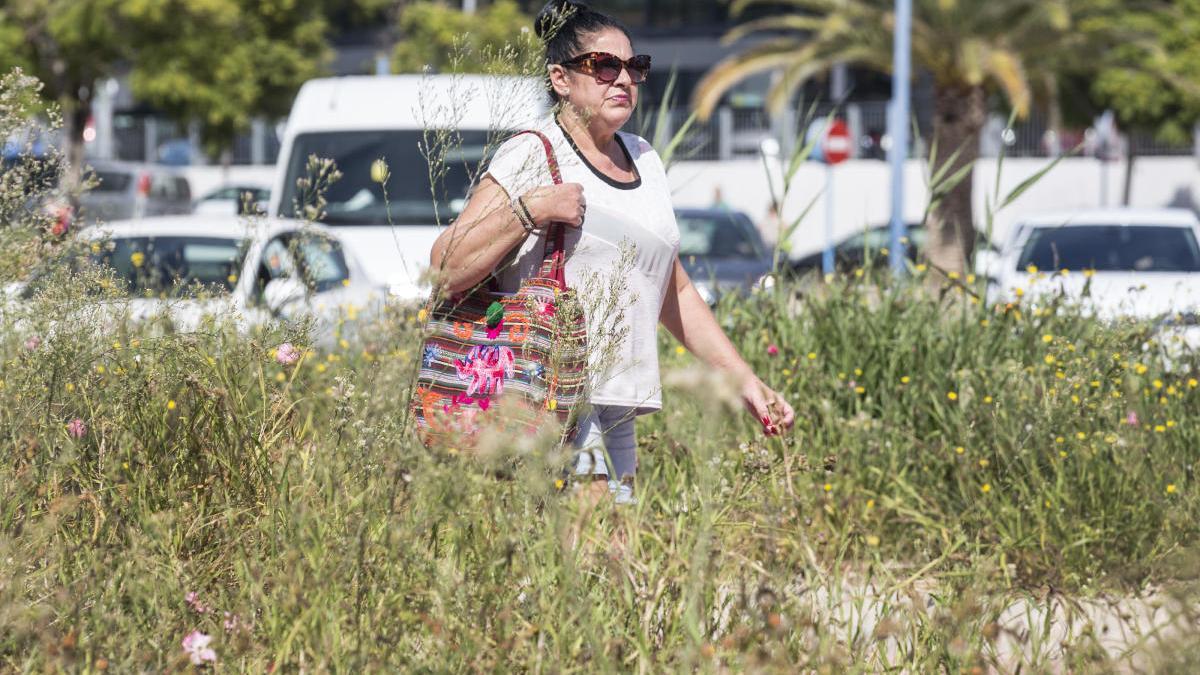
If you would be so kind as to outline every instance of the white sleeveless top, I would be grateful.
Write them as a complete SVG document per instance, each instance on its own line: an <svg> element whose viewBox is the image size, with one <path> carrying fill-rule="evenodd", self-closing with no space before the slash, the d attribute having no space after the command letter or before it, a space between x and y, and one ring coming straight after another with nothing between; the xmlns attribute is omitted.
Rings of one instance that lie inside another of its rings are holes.
<svg viewBox="0 0 1200 675"><path fill-rule="evenodd" d="M559 163L564 183L581 183L586 204L585 220L581 228L565 227L567 259L565 274L569 285L578 292L588 313L589 348L593 352L591 374L591 404L631 406L641 414L662 409L657 346L657 327L670 276L678 254L679 234L670 197L670 191L662 162L648 142L635 135L618 131L617 138L638 173L634 181L621 183L603 174L585 159L554 118L547 116L535 127L550 139ZM498 148L486 171L511 197L522 195L533 188L553 184L541 140L529 133L508 140ZM530 236L521 244L514 259L507 256L496 273L501 292L515 292L521 279L535 275L540 265L545 238ZM605 369L599 368L596 335L623 335ZM624 312L606 312L597 306L621 280L626 285L617 304ZM632 249L632 265L616 280L623 245ZM599 277L598 296L587 297L586 279Z"/></svg>

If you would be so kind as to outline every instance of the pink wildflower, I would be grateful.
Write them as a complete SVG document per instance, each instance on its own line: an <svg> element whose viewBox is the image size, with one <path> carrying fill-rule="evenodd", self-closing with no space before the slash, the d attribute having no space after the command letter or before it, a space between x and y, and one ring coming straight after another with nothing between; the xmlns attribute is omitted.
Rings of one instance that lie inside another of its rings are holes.
<svg viewBox="0 0 1200 675"><path fill-rule="evenodd" d="M243 627L240 617L236 614L226 611L225 610L224 615L223 627L227 633L232 633L237 631Z"/></svg>
<svg viewBox="0 0 1200 675"><path fill-rule="evenodd" d="M1125 423L1131 426L1139 426L1139 419L1136 411L1130 410L1125 420Z"/></svg>
<svg viewBox="0 0 1200 675"><path fill-rule="evenodd" d="M34 351L38 349L41 344L41 340L40 336L34 335L26 339L24 343L24 348L28 351Z"/></svg>
<svg viewBox="0 0 1200 675"><path fill-rule="evenodd" d="M779 352L778 347L774 344L770 344L767 348L767 354L770 356L776 356Z"/></svg>
<svg viewBox="0 0 1200 675"><path fill-rule="evenodd" d="M78 439L86 435L88 430L86 423L81 418L73 418L67 425L68 434L72 437Z"/></svg>
<svg viewBox="0 0 1200 675"><path fill-rule="evenodd" d="M848 383L848 388L852 390L856 389L858 385L856 381L851 379Z"/></svg>
<svg viewBox="0 0 1200 675"><path fill-rule="evenodd" d="M292 365L301 357L301 351L291 344L286 342L279 345L276 349L276 360L283 365Z"/></svg>
<svg viewBox="0 0 1200 675"><path fill-rule="evenodd" d="M211 636L204 634L196 630L187 635L182 642L183 649L193 665L201 665L207 662L216 662L216 657L215 651L208 646L212 639Z"/></svg>
<svg viewBox="0 0 1200 675"><path fill-rule="evenodd" d="M195 591L189 591L185 597L185 601L192 610L199 614L204 614L210 611L210 607L200 602L198 593Z"/></svg>

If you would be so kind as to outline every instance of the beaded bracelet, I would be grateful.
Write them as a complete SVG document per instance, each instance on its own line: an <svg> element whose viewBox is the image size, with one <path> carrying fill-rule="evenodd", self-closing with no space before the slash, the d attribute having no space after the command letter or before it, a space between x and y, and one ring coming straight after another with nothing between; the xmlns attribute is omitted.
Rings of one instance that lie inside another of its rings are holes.
<svg viewBox="0 0 1200 675"><path fill-rule="evenodd" d="M530 234L540 232L542 228L537 226L520 196L513 198L510 205L515 215L525 231Z"/></svg>

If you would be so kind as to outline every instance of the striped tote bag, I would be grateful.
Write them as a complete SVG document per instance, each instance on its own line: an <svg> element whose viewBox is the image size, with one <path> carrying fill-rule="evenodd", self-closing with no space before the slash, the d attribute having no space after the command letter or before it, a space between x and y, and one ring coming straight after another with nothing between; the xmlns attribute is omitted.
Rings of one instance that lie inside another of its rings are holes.
<svg viewBox="0 0 1200 675"><path fill-rule="evenodd" d="M552 223L546 235L541 267L535 276L523 280L515 294L494 293L486 283L460 296L444 296L435 290L427 306L428 317L420 356L422 360L410 404L418 435L426 446L467 453L480 439L480 434L497 433L510 437L536 432L548 424L558 424L560 444L568 442L574 435L577 414L584 398L587 345L584 314L574 290L568 287L565 278L564 225ZM538 131L522 131L540 136L555 185L563 181L550 141Z"/></svg>

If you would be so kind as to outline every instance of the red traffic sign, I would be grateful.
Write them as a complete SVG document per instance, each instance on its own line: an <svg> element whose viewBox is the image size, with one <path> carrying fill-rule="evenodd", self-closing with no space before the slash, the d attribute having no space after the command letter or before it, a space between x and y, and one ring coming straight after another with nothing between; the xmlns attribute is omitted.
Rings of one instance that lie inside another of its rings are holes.
<svg viewBox="0 0 1200 675"><path fill-rule="evenodd" d="M845 122L839 119L835 119L830 123L822 141L822 152L825 162L829 164L837 164L847 160L850 156L852 147L849 129Z"/></svg>

